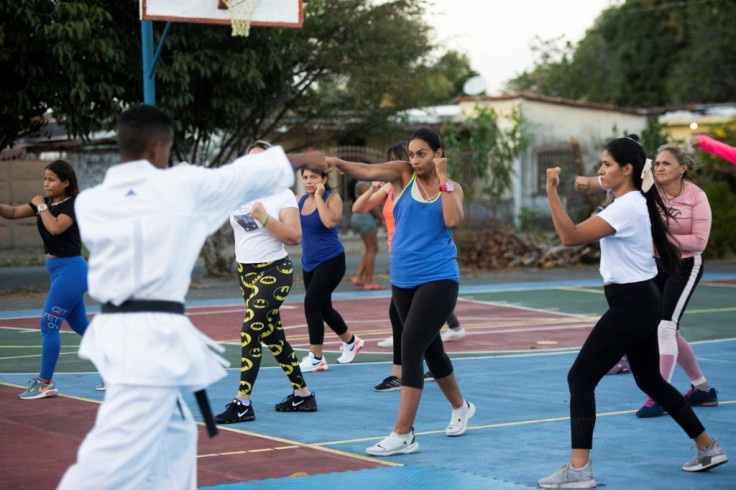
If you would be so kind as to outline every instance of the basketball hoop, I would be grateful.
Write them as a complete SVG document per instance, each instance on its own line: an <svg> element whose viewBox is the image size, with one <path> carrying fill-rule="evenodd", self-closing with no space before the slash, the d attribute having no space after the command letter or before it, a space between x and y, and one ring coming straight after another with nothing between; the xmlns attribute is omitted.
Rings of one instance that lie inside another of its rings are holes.
<svg viewBox="0 0 736 490"><path fill-rule="evenodd" d="M250 28L255 12L263 0L218 0L218 9L228 9L231 18L232 36L237 36L248 37Z"/></svg>

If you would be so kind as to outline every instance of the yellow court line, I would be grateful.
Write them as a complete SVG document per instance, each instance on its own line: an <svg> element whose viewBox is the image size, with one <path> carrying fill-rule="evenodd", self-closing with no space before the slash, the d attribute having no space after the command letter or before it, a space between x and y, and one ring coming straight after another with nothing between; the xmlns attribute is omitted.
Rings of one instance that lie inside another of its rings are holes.
<svg viewBox="0 0 736 490"><path fill-rule="evenodd" d="M371 457L338 450L332 448L324 447L320 444L301 443L299 442L268 435L261 434L240 429L218 426L218 429L268 440L288 444L287 446L274 447L270 449L278 449L282 450L287 449L306 448L310 448L336 455L342 456L369 462L382 464L386 466L403 466L403 464L382 460ZM219 456L229 454L227 453L211 453L207 454L198 455L198 458L206 458ZM267 451L268 449L259 449L257 450L246 450L247 453ZM203 424L198 422L199 426Z"/></svg>
<svg viewBox="0 0 736 490"><path fill-rule="evenodd" d="M466 430L476 430L512 427L553 422L570 421L570 416L558 417L498 423L479 426L469 426ZM345 440L329 441L309 444L310 446L333 445L350 444L358 442L366 442L376 440L382 440L385 436L376 437L360 438ZM595 417L605 417L637 413L635 408L631 410L625 410L609 412L597 413ZM426 435L445 434L445 429L439 430L415 432L416 436ZM728 400L726 401L719 401L719 405L735 404L736 400Z"/></svg>
<svg viewBox="0 0 736 490"><path fill-rule="evenodd" d="M0 361L19 359L30 358L38 358L42 357L42 354L37 354L33 355L20 356L4 357L0 357ZM62 355L77 354L76 350L72 352L62 352L58 355Z"/></svg>
<svg viewBox="0 0 736 490"><path fill-rule="evenodd" d="M241 452L246 453L261 452L271 450L280 450L300 448L310 448L332 454L389 466L404 466L403 464L387 461L334 449L315 444L308 444L253 432L219 426L218 430L232 432L268 440L287 444L288 445L264 449L250 450ZM101 404L101 401L59 393L55 396L81 401ZM232 451L223 453L214 453L198 455L198 458L205 458L235 454L242 454L238 451ZM0 385L15 388L24 389L28 386L23 386L12 383L8 383L0 381ZM197 425L204 426L204 422L196 422Z"/></svg>
<svg viewBox="0 0 736 490"><path fill-rule="evenodd" d="M736 311L736 307L729 307L727 308L721 308L699 309L691 309L685 310L685 314L708 313L727 312L731 312Z"/></svg>
<svg viewBox="0 0 736 490"><path fill-rule="evenodd" d="M102 403L101 401L87 398L70 395L63 393L57 393L56 397L66 398L70 399L98 404L98 405ZM15 388L23 389L27 389L29 386L16 385L18 384L4 382L0 381L0 385Z"/></svg>

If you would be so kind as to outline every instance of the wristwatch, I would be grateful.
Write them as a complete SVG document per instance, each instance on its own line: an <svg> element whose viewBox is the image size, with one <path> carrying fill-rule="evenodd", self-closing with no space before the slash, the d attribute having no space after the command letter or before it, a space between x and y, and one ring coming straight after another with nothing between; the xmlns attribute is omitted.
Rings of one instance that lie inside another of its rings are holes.
<svg viewBox="0 0 736 490"><path fill-rule="evenodd" d="M439 188L440 191L450 193L454 191L454 185L452 181L449 180L442 184Z"/></svg>
<svg viewBox="0 0 736 490"><path fill-rule="evenodd" d="M48 209L48 206L44 203L41 204L37 206L37 210L39 213Z"/></svg>

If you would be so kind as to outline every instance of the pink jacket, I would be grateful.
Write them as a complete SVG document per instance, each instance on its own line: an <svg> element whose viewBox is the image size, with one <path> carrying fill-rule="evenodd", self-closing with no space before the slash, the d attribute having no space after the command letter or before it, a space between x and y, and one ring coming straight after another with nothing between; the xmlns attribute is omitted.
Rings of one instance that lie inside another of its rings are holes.
<svg viewBox="0 0 736 490"><path fill-rule="evenodd" d="M660 190L660 194L664 202L676 218L669 220L668 227L681 249L681 258L687 258L702 254L708 242L712 219L711 211L706 194L696 185L689 181L683 180L683 189L679 196L672 198Z"/></svg>
<svg viewBox="0 0 736 490"><path fill-rule="evenodd" d="M706 152L711 153L726 160L735 165L736 165L736 148L721 142L702 134L699 135L699 147Z"/></svg>

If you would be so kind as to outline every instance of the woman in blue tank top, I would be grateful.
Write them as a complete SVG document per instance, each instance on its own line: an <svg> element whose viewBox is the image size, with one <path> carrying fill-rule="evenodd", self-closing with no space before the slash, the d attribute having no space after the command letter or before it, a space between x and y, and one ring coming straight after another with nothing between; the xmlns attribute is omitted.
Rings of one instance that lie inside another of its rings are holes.
<svg viewBox="0 0 736 490"><path fill-rule="evenodd" d="M364 344L363 340L352 334L342 317L332 306L331 295L343 278L346 270L344 249L338 234L338 225L342 216L342 198L330 190L325 173L302 169L301 174L306 193L298 198L302 231L302 264L305 289L304 307L310 341L310 353L301 360L300 367L303 372L327 371L328 367L326 360L322 354L325 322L339 336L343 343L340 348L342 354L337 358L337 363L349 363L354 359Z"/></svg>
<svg viewBox="0 0 736 490"><path fill-rule="evenodd" d="M328 158L332 166L354 178L367 181L384 181L392 183L395 197L395 231L392 242L391 257L391 277L393 301L403 325L401 344L402 371L400 407L393 432L379 443L366 449L368 455L387 456L417 452L418 446L412 430L423 388L423 359L452 406L451 420L446 430L447 436L459 436L465 433L469 422L475 412L475 406L463 398L454 374L452 364L444 349L439 333L445 321L454 310L459 288L459 271L451 229L459 225L464 217L462 188L447 177L447 163L439 136L434 130L423 128L414 132L408 143L410 166L403 161L369 165Z"/></svg>

